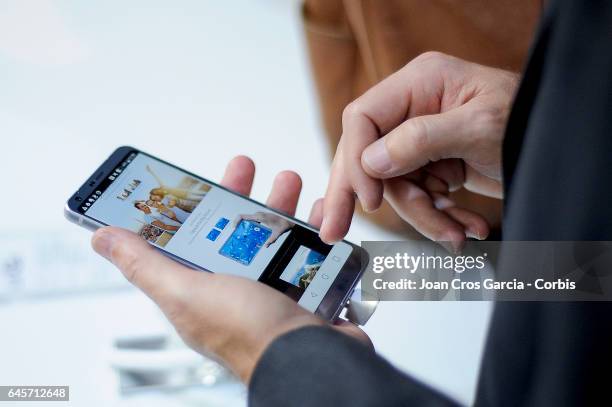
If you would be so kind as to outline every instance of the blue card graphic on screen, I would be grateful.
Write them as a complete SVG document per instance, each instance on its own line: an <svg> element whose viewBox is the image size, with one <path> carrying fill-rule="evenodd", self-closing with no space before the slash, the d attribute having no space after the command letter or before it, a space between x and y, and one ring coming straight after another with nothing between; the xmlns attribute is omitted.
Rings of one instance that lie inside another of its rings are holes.
<svg viewBox="0 0 612 407"><path fill-rule="evenodd" d="M220 234L221 233L219 230L213 229L208 233L207 238L208 239L212 241L215 241Z"/></svg>
<svg viewBox="0 0 612 407"><path fill-rule="evenodd" d="M220 218L217 222L215 226L215 228L217 228L223 230L228 223L229 223L229 219L225 218Z"/></svg>
<svg viewBox="0 0 612 407"><path fill-rule="evenodd" d="M238 262L244 265L249 265L252 261L260 249L271 235L272 231L266 227L257 222L245 220L241 220L234 231L221 248L219 252L222 255Z"/></svg>

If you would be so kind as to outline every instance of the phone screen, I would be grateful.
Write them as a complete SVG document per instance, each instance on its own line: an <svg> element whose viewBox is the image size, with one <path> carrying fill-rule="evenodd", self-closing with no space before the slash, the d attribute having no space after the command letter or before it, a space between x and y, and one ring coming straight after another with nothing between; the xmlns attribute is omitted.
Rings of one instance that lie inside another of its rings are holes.
<svg viewBox="0 0 612 407"><path fill-rule="evenodd" d="M290 218L280 215L263 205L234 193L142 152L131 151L85 200L79 209L81 214L103 224L125 228L133 231L157 247L195 267L213 272L238 275L260 281L284 292L310 311L315 311L353 250L351 244L340 242L332 246L323 243L316 232Z"/></svg>

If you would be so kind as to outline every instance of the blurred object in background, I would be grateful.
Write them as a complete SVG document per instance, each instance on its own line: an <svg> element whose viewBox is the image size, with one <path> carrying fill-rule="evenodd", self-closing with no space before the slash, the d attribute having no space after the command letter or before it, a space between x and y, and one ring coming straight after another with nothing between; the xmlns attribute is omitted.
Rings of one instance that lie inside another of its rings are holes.
<svg viewBox="0 0 612 407"><path fill-rule="evenodd" d="M174 331L168 335L154 335L116 338L110 357L110 363L119 376L120 391L123 396L137 392L154 390L169 391L175 391L190 388L207 388L225 382L239 384L238 380L228 371L218 363L206 358L190 349L186 346Z"/></svg>
<svg viewBox="0 0 612 407"><path fill-rule="evenodd" d="M0 290L0 301L38 298L68 294L87 293L128 288L130 287L121 273L117 273L109 263L95 255L90 247L88 234L75 229L73 232L64 230L48 229L25 231L4 232L0 233Z"/></svg>
<svg viewBox="0 0 612 407"><path fill-rule="evenodd" d="M342 112L345 107L369 88L402 67L415 57L427 51L438 51L481 64L516 71L522 70L534 30L543 7L543 0L531 0L520 2L505 0L493 2L484 0L466 1L439 0L421 1L416 0L354 1L330 0L304 0L303 17L312 71L319 98L321 117L332 155L342 133ZM484 197L462 189L452 193L451 198L461 207L481 208L476 212L482 213L492 227L499 227L501 222L501 201ZM401 220L387 204L383 203L382 209L365 217L395 232L404 233L413 238L419 238L408 224Z"/></svg>

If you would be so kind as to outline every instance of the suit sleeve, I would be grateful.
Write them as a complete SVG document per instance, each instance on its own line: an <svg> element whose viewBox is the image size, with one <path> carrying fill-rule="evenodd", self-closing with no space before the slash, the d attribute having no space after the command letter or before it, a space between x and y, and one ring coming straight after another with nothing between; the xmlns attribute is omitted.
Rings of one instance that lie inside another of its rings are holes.
<svg viewBox="0 0 612 407"><path fill-rule="evenodd" d="M435 407L458 406L455 402L430 388L401 373L368 347L349 337L328 327L306 327L288 333L275 340L264 353L255 370L249 386L249 405L270 407L277 406L410 406Z"/></svg>

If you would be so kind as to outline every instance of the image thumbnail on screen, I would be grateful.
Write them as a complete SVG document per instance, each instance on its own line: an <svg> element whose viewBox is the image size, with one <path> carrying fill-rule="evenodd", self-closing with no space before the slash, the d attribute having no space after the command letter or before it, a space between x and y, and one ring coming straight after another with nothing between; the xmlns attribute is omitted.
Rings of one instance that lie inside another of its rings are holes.
<svg viewBox="0 0 612 407"><path fill-rule="evenodd" d="M212 186L164 165L158 165L139 155L117 180L112 185L112 190L106 192L101 200L97 201L87 214L97 217L108 224L118 225L132 230L150 242L163 248L168 243L187 220L198 205L210 190Z"/></svg>
<svg viewBox="0 0 612 407"><path fill-rule="evenodd" d="M295 255L291 260L279 278L300 288L306 289L313 280L324 261L326 256L314 250L304 246L300 246Z"/></svg>

